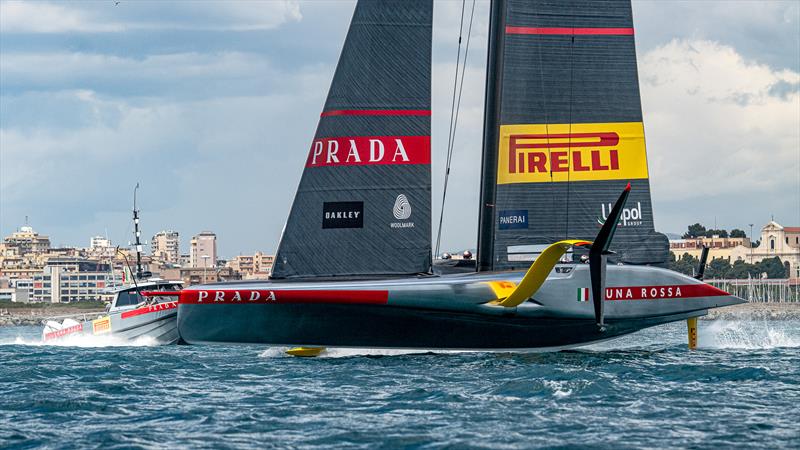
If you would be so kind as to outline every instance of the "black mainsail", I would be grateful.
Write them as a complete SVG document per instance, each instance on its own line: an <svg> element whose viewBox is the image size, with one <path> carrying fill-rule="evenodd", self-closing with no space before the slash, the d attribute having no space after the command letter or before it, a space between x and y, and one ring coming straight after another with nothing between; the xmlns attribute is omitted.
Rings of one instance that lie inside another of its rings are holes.
<svg viewBox="0 0 800 450"><path fill-rule="evenodd" d="M430 151L432 0L390 0L386 1L361 1L357 4L287 223L277 253L272 278L300 278L412 274L431 271L431 192Z"/></svg>
<svg viewBox="0 0 800 450"><path fill-rule="evenodd" d="M611 203L629 180L632 190L612 247L618 261L633 264L662 264L667 260L668 244L665 236L655 231L650 193L630 0L510 0L494 2L492 12L485 121L479 240L479 270L500 270L527 267L538 250L549 243L565 238L590 239L596 235L611 209Z"/></svg>

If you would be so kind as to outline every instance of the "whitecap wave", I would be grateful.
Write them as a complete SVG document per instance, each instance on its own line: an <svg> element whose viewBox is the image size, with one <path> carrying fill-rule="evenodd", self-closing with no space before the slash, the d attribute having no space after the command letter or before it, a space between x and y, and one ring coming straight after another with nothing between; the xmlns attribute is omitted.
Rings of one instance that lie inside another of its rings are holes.
<svg viewBox="0 0 800 450"><path fill-rule="evenodd" d="M746 350L800 347L800 335L789 331L765 320L766 321L715 321L704 327L700 327L698 331L698 343L700 348L713 349L741 349Z"/></svg>
<svg viewBox="0 0 800 450"><path fill-rule="evenodd" d="M102 347L147 347L159 345L156 339L150 336L142 336L133 340L126 340L112 335L94 336L88 335L77 334L66 336L60 339L46 342L40 339L18 336L12 340L0 341L0 345L50 346L59 347L79 347L83 348Z"/></svg>

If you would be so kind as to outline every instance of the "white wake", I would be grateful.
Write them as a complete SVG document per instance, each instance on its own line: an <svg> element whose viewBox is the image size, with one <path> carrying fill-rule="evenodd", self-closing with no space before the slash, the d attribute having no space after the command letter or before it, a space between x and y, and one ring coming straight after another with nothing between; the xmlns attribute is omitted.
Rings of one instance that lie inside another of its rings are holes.
<svg viewBox="0 0 800 450"><path fill-rule="evenodd" d="M748 350L782 348L800 347L800 329L792 333L783 328L779 328L773 325L779 324L784 325L796 324L791 322L746 321L723 321L713 321L707 325L698 328L698 347L709 349L739 349Z"/></svg>
<svg viewBox="0 0 800 450"><path fill-rule="evenodd" d="M112 335L93 336L89 335L76 334L67 336L57 340L43 341L40 339L18 336L13 339L0 340L0 345L50 346L57 347L79 347L83 348L104 347L148 347L158 345L157 341L152 336L143 336L131 341L115 337Z"/></svg>

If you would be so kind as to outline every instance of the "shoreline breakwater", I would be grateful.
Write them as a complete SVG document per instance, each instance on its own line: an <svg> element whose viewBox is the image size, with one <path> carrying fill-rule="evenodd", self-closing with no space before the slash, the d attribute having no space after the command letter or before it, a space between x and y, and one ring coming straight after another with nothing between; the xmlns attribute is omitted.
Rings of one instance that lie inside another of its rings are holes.
<svg viewBox="0 0 800 450"><path fill-rule="evenodd" d="M92 318L104 312L104 309L98 308L93 309L64 307L52 308L5 308L0 305L0 327L7 326L33 326L42 325L44 320L52 318L57 318L61 319L69 317L78 320L82 320Z"/></svg>

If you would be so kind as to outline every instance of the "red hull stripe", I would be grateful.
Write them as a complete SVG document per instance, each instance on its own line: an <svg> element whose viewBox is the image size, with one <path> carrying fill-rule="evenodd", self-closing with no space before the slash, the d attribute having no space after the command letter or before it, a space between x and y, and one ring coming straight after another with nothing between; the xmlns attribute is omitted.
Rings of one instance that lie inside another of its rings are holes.
<svg viewBox="0 0 800 450"><path fill-rule="evenodd" d="M141 295L146 297L173 296L177 297L180 295L180 291L143 291L142 290Z"/></svg>
<svg viewBox="0 0 800 450"><path fill-rule="evenodd" d="M431 116L431 110L329 110L321 113L321 117L340 116Z"/></svg>
<svg viewBox="0 0 800 450"><path fill-rule="evenodd" d="M180 304L329 304L358 304L385 305L388 301L388 290L379 291L327 290L203 290L181 291Z"/></svg>
<svg viewBox="0 0 800 450"><path fill-rule="evenodd" d="M730 294L713 286L706 284L693 284L691 285L647 286L607 287L605 294L606 300L644 300L667 299L681 299L701 297L726 296Z"/></svg>
<svg viewBox="0 0 800 450"><path fill-rule="evenodd" d="M127 318L166 310L175 309L177 306L177 300L172 302L166 302L148 306L129 311L123 312L120 317L124 319Z"/></svg>
<svg viewBox="0 0 800 450"><path fill-rule="evenodd" d="M556 27L545 28L543 27L528 27L506 26L506 34L533 35L634 35L634 28L578 28Z"/></svg>

